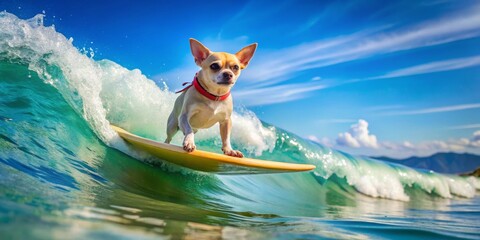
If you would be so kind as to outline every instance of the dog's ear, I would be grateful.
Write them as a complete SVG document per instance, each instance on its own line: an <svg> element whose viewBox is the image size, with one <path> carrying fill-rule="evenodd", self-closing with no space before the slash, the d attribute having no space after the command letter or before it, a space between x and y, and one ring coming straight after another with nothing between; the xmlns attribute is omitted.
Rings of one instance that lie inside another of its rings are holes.
<svg viewBox="0 0 480 240"><path fill-rule="evenodd" d="M201 66L201 64L211 53L211 51L197 40L192 38L190 38L190 42L191 52L194 57L195 61L195 63L199 66Z"/></svg>
<svg viewBox="0 0 480 240"><path fill-rule="evenodd" d="M254 43L242 49L235 54L241 64L241 69L246 68L249 62L253 56L258 44L256 43Z"/></svg>

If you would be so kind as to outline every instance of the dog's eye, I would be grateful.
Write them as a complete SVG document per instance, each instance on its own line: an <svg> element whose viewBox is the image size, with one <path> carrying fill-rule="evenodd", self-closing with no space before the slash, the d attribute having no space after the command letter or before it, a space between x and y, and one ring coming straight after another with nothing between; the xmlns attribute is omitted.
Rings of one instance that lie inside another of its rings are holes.
<svg viewBox="0 0 480 240"><path fill-rule="evenodd" d="M213 70L219 70L220 69L220 65L218 63L214 63L210 65L210 68Z"/></svg>
<svg viewBox="0 0 480 240"><path fill-rule="evenodd" d="M239 70L239 66L238 65L234 65L233 68L235 71Z"/></svg>

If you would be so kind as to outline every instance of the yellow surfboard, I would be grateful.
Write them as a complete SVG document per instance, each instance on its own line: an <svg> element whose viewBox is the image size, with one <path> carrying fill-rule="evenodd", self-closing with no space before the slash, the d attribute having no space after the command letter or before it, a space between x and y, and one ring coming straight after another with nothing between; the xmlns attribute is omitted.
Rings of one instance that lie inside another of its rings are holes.
<svg viewBox="0 0 480 240"><path fill-rule="evenodd" d="M288 163L246 158L241 158L231 157L226 155L198 150L189 153L184 151L182 147L155 141L132 134L121 128L112 125L111 127L126 141L136 148L143 150L159 158L178 165L199 171L233 175L244 174L256 174L275 173L296 172L309 171L315 169L315 165Z"/></svg>

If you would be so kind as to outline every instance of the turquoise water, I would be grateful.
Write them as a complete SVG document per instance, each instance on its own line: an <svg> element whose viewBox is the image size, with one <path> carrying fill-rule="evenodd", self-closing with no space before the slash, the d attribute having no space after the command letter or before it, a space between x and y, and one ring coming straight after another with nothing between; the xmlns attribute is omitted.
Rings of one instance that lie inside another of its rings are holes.
<svg viewBox="0 0 480 240"><path fill-rule="evenodd" d="M166 120L176 96L164 86L159 87L137 70L128 70L109 60L94 60L90 52L73 47L71 39L67 39L52 27L43 27L41 15L24 21L3 11L0 15L0 238L5 239L50 238L147 239L193 238L198 239L315 239L319 238L364 239L372 238L405 239L480 238L480 198L477 192L480 187L479 179L424 172L401 166L353 156L310 142L281 129L261 122L253 113L245 109L237 109L234 115L233 144L251 157L291 162L315 164L317 169L310 173L240 176L226 176L201 173L168 164L150 165L152 157L128 148L108 126L111 122L150 139L164 140ZM218 152L220 144L218 130L214 128L197 134L198 148ZM174 142L178 144L181 139L179 135Z"/></svg>

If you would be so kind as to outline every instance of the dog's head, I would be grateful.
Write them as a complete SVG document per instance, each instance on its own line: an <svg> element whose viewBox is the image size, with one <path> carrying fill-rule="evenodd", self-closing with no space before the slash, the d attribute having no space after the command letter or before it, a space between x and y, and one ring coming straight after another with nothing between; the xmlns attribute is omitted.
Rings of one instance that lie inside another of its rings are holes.
<svg viewBox="0 0 480 240"><path fill-rule="evenodd" d="M253 56L257 46L257 44L255 43L245 47L236 53L232 54L224 52L213 52L196 40L191 37L190 42L191 51L197 65L203 69L199 73L199 80L203 86L213 94L218 95L222 95L231 90L230 89L235 83L240 75L242 69L246 68L249 62Z"/></svg>

